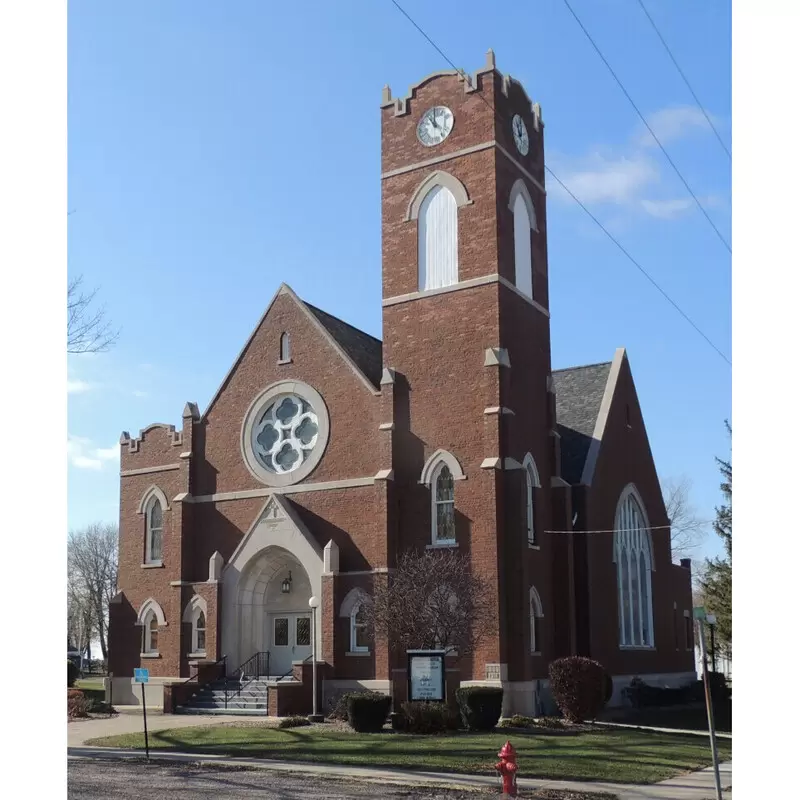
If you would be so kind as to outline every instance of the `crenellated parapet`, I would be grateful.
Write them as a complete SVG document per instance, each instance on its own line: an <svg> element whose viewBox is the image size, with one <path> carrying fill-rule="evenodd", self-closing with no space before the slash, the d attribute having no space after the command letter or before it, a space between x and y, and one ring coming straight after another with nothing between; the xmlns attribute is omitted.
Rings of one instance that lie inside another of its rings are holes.
<svg viewBox="0 0 800 800"><path fill-rule="evenodd" d="M535 129L538 131L543 125L540 105L532 101L521 82L509 75L501 73L496 67L496 61L494 51L489 49L486 55L486 61L483 67L475 71L471 75L460 69L443 70L431 73L418 82L410 86L407 94L402 97L392 97L390 86L384 85L382 93L381 108L387 108L394 107L394 117L404 116L409 113L408 101L414 99L418 90L434 79L451 76L456 76L462 78L464 85L464 93L469 94L481 90L481 77L490 73L497 72L501 79L501 90L507 98L512 88L521 92L530 106L533 116Z"/></svg>
<svg viewBox="0 0 800 800"><path fill-rule="evenodd" d="M141 444L143 443L148 435L155 431L162 431L169 437L171 446L181 446L183 443L183 432L176 430L175 426L163 423L152 423L139 431L138 437L131 437L128 431L123 431L120 438L120 444L128 447L128 452L133 453L139 452Z"/></svg>

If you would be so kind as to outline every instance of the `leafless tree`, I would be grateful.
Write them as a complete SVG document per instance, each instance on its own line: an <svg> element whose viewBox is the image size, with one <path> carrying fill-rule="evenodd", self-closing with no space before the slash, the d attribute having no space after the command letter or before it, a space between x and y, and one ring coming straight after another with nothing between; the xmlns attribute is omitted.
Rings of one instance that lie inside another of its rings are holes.
<svg viewBox="0 0 800 800"><path fill-rule="evenodd" d="M364 606L367 625L375 630L376 635L388 637L392 645L400 649L440 649L464 653L472 652L475 646L490 630L493 614L486 582L474 573L466 556L449 550L407 551L400 558L393 574L376 576L373 593Z"/></svg>
<svg viewBox="0 0 800 800"><path fill-rule="evenodd" d="M92 352L102 352L109 349L118 339L118 331L113 329L106 317L105 308L92 307L98 290L83 291L83 277L79 276L69 280L68 286L67 309L68 313L67 326L67 351L74 354Z"/></svg>
<svg viewBox="0 0 800 800"><path fill-rule="evenodd" d="M692 556L700 546L707 532L707 523L699 518L696 509L692 506L690 498L692 483L688 477L684 476L677 479L669 477L662 482L662 490L667 511L671 526L671 543L673 560Z"/></svg>
<svg viewBox="0 0 800 800"><path fill-rule="evenodd" d="M108 649L107 627L109 603L116 591L118 547L118 529L116 524L95 523L77 531L70 532L68 540L68 583L75 605L76 612L84 625L87 619L92 632L96 634L101 646L103 658L107 659Z"/></svg>
<svg viewBox="0 0 800 800"><path fill-rule="evenodd" d="M68 581L67 608L68 640L78 652L85 653L90 645L94 628L94 615L91 604L82 587L74 582L70 577Z"/></svg>

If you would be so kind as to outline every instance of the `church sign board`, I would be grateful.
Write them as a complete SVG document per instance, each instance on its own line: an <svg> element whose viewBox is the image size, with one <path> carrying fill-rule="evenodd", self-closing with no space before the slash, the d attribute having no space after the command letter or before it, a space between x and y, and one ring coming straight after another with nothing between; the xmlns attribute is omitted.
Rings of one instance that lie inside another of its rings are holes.
<svg viewBox="0 0 800 800"><path fill-rule="evenodd" d="M408 697L410 701L445 701L445 651L439 650L408 650Z"/></svg>

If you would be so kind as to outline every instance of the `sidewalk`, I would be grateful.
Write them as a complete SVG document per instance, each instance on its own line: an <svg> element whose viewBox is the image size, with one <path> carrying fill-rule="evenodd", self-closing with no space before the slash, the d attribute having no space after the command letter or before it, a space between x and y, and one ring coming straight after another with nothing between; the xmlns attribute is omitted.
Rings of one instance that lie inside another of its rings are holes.
<svg viewBox="0 0 800 800"><path fill-rule="evenodd" d="M473 789L498 789L498 779L493 776L466 775L385 768L321 765L306 763L185 753L152 751L151 760L213 763L218 762L229 765L289 772L300 772L306 775L327 776L401 785ZM709 768L652 785L637 785L612 783L519 779L519 787L525 789L539 789L544 788L591 792L605 792L616 794L620 800L714 800L715 794L713 770ZM143 752L121 749L69 746L68 753L69 758L144 758ZM732 762L726 762L720 767L724 798L731 798Z"/></svg>

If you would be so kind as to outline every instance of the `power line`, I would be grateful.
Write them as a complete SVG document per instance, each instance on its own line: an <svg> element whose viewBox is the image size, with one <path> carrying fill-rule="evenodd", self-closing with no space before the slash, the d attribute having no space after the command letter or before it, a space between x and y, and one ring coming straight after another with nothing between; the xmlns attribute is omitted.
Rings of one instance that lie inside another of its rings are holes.
<svg viewBox="0 0 800 800"><path fill-rule="evenodd" d="M666 292L644 268L587 208L552 170L549 166L545 165L547 171L631 262L712 348L728 365L732 365L730 360ZM472 86L470 77L455 65L427 34L410 16L400 5L396 0L390 0L393 4L412 24L434 48L467 83ZM478 92L478 96L494 112L491 105L482 94Z"/></svg>
<svg viewBox="0 0 800 800"><path fill-rule="evenodd" d="M585 530L576 529L572 530L546 530L542 533L549 534L566 534L570 533L577 534L592 534L623 533L629 531L650 531L668 529L672 527L671 525L659 525L657 526L638 526L634 529L623 529ZM698 525L714 524L715 520L702 520L697 522Z"/></svg>
<svg viewBox="0 0 800 800"><path fill-rule="evenodd" d="M728 157L732 161L732 155L710 117L692 87L687 77L679 65L652 17L645 6L642 0L637 0L652 26L673 63L693 97L698 107L705 117L708 123Z"/></svg>
<svg viewBox="0 0 800 800"><path fill-rule="evenodd" d="M711 218L675 163L669 155L661 142L607 60L570 4L568 0L562 0L593 47L632 106L644 124L654 140L681 181L729 253L732 252L730 246Z"/></svg>

